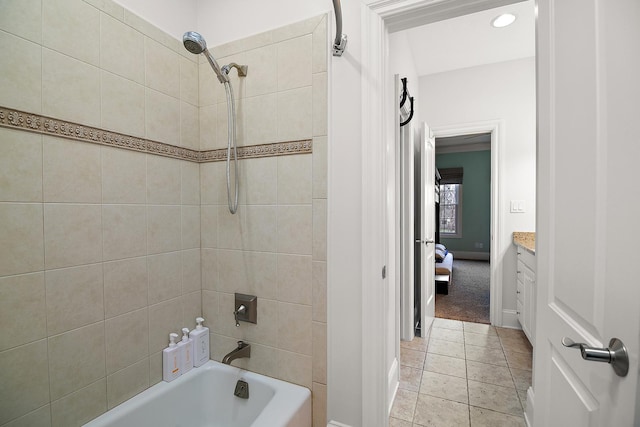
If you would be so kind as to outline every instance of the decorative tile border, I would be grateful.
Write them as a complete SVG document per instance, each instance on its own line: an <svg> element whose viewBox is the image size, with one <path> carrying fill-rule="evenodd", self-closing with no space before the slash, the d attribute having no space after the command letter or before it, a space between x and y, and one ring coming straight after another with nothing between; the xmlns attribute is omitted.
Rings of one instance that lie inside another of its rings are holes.
<svg viewBox="0 0 640 427"><path fill-rule="evenodd" d="M307 140L291 141L277 143L243 146L237 148L238 159L244 159L279 156L298 154L312 153L312 139ZM199 152L201 157L199 162L207 162L222 161L226 160L227 149L216 149L218 150L203 151Z"/></svg>
<svg viewBox="0 0 640 427"><path fill-rule="evenodd" d="M21 111L0 106L0 127L31 132L109 146L200 163L222 161L226 160L226 149L222 149L203 151L189 149L168 144L88 126ZM239 160L253 158L312 153L312 139L255 145L238 147L237 151Z"/></svg>

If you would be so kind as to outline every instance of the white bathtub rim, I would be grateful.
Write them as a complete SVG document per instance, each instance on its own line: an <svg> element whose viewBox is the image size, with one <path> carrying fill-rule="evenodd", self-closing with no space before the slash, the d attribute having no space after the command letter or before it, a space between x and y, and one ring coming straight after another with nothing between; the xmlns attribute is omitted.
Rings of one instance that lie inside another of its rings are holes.
<svg viewBox="0 0 640 427"><path fill-rule="evenodd" d="M200 367L194 368L189 372L170 382L161 381L118 405L85 424L86 427L108 427L113 417L139 408L159 395L169 391L177 385L209 370L224 370L229 371L239 378L243 378L249 382L253 381L266 383L274 389L275 393L273 397L251 425L288 426L296 416L296 412L291 411L291 407L302 408L310 413L311 399L311 393L308 388L271 377L249 371L212 360L210 360ZM230 394L234 390L229 390Z"/></svg>

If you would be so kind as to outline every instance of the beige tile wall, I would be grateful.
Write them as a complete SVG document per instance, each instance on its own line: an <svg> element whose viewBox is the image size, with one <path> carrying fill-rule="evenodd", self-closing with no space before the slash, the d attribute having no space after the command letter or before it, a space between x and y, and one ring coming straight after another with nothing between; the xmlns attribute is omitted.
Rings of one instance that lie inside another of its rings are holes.
<svg viewBox="0 0 640 427"><path fill-rule="evenodd" d="M169 332L193 326L195 317L201 315L200 172L198 164L0 127L0 347L0 363L7 368L0 372L0 425L75 426L85 422L161 380L161 353ZM4 54L0 66L0 105L24 110L190 148L199 149L197 57L179 53L180 41L159 37L151 26L135 19L114 3L103 1L93 2L109 13L81 0L41 1L4 0L0 17L0 46Z"/></svg>
<svg viewBox="0 0 640 427"><path fill-rule="evenodd" d="M10 148L8 157L17 159L0 179L2 198L0 207L0 257L0 362L11 368L0 371L0 426L24 415L26 420L46 418L43 425L76 425L87 421L158 381L161 376L160 364L156 363L165 344L167 334L184 326L193 327L195 317L201 314L200 216L198 164L0 128L0 146ZM159 158L171 182L163 182L157 171ZM21 167L21 162L31 157L35 159L33 168ZM165 187L168 193L159 195L158 187ZM122 165L130 165L133 169L122 169ZM123 186L119 193L113 186Z"/></svg>
<svg viewBox="0 0 640 427"><path fill-rule="evenodd" d="M314 425L326 425L326 286L327 42L326 17L320 17L213 49L221 64L233 61L250 65L248 78L232 78L237 97L239 146L298 139L313 139L313 154L243 160L240 169L241 195L238 215L230 215L226 206L225 164L221 163L198 164L124 150L0 128L0 315L0 365L12 368L0 371L0 425L78 426L161 380L161 354L169 332L193 326L193 318L204 313L212 333L212 358L219 360L242 337L253 344L252 359L235 362L242 367L309 387L313 391ZM0 105L195 149L226 147L226 102L223 90L206 64L184 50L181 43L109 0L62 0L58 2L6 0L0 18ZM232 315L234 291L259 296L259 323L235 328ZM83 28L81 40L71 28Z"/></svg>
<svg viewBox="0 0 640 427"><path fill-rule="evenodd" d="M199 121L193 118L198 116L198 66L197 57L187 52L179 40L174 39L109 0L63 0L52 2L37 0L5 0L2 5L2 16L0 20L0 47L3 53L3 60L0 64L0 97L4 106L167 143L193 149L199 149Z"/></svg>
<svg viewBox="0 0 640 427"><path fill-rule="evenodd" d="M250 145L286 140L313 139L313 154L242 160L240 164L240 203L237 215L228 212L224 162L201 164L203 313L211 329L211 357L217 361L234 348L239 338L252 343L252 358L234 361L235 365L308 387L313 393L314 425L325 427L326 423L326 262L327 78L327 34L326 17L318 17L289 27L258 35L214 48L213 52L220 63L236 62L249 65L247 78L237 78L232 70L232 80L238 99L238 145ZM201 149L226 148L226 108L224 94L208 64L200 60ZM258 325L243 323L236 329L234 318L234 292L258 295Z"/></svg>

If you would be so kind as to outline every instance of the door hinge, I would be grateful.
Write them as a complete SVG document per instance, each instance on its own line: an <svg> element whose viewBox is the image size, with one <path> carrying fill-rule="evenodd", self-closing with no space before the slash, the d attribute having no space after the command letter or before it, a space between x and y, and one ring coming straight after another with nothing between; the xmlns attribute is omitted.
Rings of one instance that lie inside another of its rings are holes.
<svg viewBox="0 0 640 427"><path fill-rule="evenodd" d="M382 271L382 278L385 279L386 277L386 266L387 265L383 266Z"/></svg>

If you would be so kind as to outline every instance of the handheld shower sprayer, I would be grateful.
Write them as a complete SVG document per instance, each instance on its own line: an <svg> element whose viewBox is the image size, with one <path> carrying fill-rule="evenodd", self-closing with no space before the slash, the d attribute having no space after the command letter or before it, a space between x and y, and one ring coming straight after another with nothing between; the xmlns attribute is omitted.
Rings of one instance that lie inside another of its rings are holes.
<svg viewBox="0 0 640 427"><path fill-rule="evenodd" d="M225 85L225 91L227 99L228 115L228 135L227 158L226 168L227 186L228 204L231 214L235 214L238 206L238 172L236 140L235 109L233 91L228 75L232 68L237 68L239 77L245 77L247 72L247 66L233 63L220 67L212 55L207 48L205 39L198 32L190 31L183 34L183 43L186 49L191 53L196 55L200 54L204 54L220 82ZM231 185L230 172L231 152L233 148L235 177L235 198L233 203L231 197Z"/></svg>
<svg viewBox="0 0 640 427"><path fill-rule="evenodd" d="M207 48L206 42L202 35L194 31L188 31L183 36L183 43L185 47L190 53L198 55L199 54L204 54L214 71L220 83L227 83L229 80L227 74L223 73L221 68Z"/></svg>

